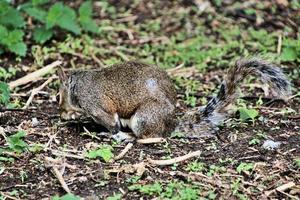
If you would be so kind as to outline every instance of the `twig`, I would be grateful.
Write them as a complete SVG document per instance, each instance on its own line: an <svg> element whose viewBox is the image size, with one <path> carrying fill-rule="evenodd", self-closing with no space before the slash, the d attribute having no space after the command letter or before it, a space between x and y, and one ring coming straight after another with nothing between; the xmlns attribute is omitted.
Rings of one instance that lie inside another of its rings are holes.
<svg viewBox="0 0 300 200"><path fill-rule="evenodd" d="M153 160L149 158L148 157L148 162L153 165L163 166L167 165L171 165L175 163L181 162L185 160L190 159L190 158L200 156L201 152L200 150L196 151L190 153L183 156L177 157L172 159L166 160Z"/></svg>
<svg viewBox="0 0 300 200"><path fill-rule="evenodd" d="M40 91L54 79L54 76L51 77L41 85L39 87L32 89L31 94L26 103L24 107L23 108L23 109L27 109L32 101L33 101L34 96Z"/></svg>
<svg viewBox="0 0 300 200"><path fill-rule="evenodd" d="M95 54L91 53L91 56L94 61L98 64L100 68L104 68L104 66L105 66L103 62L98 58L97 57Z"/></svg>
<svg viewBox="0 0 300 200"><path fill-rule="evenodd" d="M290 188L295 186L295 183L293 182L289 182L287 183L282 185L276 188L277 191L282 192Z"/></svg>
<svg viewBox="0 0 300 200"><path fill-rule="evenodd" d="M3 199L9 198L7 199L20 200L20 198L18 198L8 195L4 192L0 192L1 196L6 197Z"/></svg>
<svg viewBox="0 0 300 200"><path fill-rule="evenodd" d="M62 64L62 61L56 61L42 68L27 75L21 78L16 80L9 83L9 86L11 90L18 86L26 84L33 81L42 76L43 76L48 73L53 69L58 66Z"/></svg>
<svg viewBox="0 0 300 200"><path fill-rule="evenodd" d="M101 141L101 138L97 137L99 136L94 135L84 126L83 125L84 132L85 130L85 135L87 135L91 137L93 139L94 138L100 141ZM107 134L106 133L106 135L107 135Z"/></svg>
<svg viewBox="0 0 300 200"><path fill-rule="evenodd" d="M53 150L51 149L52 154L56 156L66 157L78 159L84 160L85 158L84 156L71 154L64 152L60 152L56 150Z"/></svg>
<svg viewBox="0 0 300 200"><path fill-rule="evenodd" d="M64 179L63 178L62 174L60 172L57 167L53 166L53 170L55 175L59 181L62 187L67 193L71 193L71 192Z"/></svg>
<svg viewBox="0 0 300 200"><path fill-rule="evenodd" d="M165 142L167 140L163 138L147 138L145 139L139 139L138 138L137 143L144 144L159 143Z"/></svg>
<svg viewBox="0 0 300 200"><path fill-rule="evenodd" d="M114 51L116 55L120 56L124 61L129 61L130 60L125 54L121 52L116 49Z"/></svg>
<svg viewBox="0 0 300 200"><path fill-rule="evenodd" d="M124 149L120 152L121 153L114 157L113 160L114 161L118 160L122 158L123 158L126 153L133 147L133 143L128 143Z"/></svg>

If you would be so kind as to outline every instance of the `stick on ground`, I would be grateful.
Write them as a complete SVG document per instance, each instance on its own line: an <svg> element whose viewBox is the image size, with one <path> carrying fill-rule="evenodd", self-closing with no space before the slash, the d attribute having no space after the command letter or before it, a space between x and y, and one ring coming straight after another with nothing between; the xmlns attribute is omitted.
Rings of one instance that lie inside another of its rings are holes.
<svg viewBox="0 0 300 200"><path fill-rule="evenodd" d="M163 138L147 138L145 139L139 139L138 138L137 143L144 144L159 143L164 142L167 140Z"/></svg>
<svg viewBox="0 0 300 200"><path fill-rule="evenodd" d="M53 69L58 66L62 64L62 61L56 61L44 67L29 74L21 78L16 80L9 83L9 86L11 90L18 86L23 85L36 80L38 78L42 76L43 76L48 73Z"/></svg>
<svg viewBox="0 0 300 200"><path fill-rule="evenodd" d="M185 160L190 159L190 158L200 156L201 152L200 150L196 151L190 153L183 156L176 157L172 159L164 160L153 160L149 158L148 157L148 162L153 165L163 166L170 165L174 164L175 163L181 162Z"/></svg>
<svg viewBox="0 0 300 200"><path fill-rule="evenodd" d="M126 153L132 148L133 144L134 143L128 143L125 148L121 151L121 153L114 158L113 161L115 161L123 158Z"/></svg>
<svg viewBox="0 0 300 200"><path fill-rule="evenodd" d="M40 86L36 88L32 89L31 94L26 103L24 107L23 108L23 109L27 109L32 101L33 101L34 96L40 91L54 79L54 76L51 77Z"/></svg>

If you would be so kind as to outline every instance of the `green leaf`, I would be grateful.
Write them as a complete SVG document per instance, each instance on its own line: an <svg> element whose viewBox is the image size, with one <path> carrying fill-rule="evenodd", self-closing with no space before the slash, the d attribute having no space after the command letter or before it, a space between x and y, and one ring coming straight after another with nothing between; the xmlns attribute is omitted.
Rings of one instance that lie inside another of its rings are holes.
<svg viewBox="0 0 300 200"><path fill-rule="evenodd" d="M250 119L254 120L256 116L257 118L258 114L258 111L254 109L249 109L242 107L244 108L239 108L238 110L240 115L240 119L243 121L247 121L245 120Z"/></svg>
<svg viewBox="0 0 300 200"><path fill-rule="evenodd" d="M57 2L59 3L56 3L50 7L50 9L46 18L46 27L47 29L52 28L55 24L56 26L57 22L61 17L63 13L63 4L61 2Z"/></svg>
<svg viewBox="0 0 300 200"><path fill-rule="evenodd" d="M74 33L75 34L80 34L81 32L81 30L79 26L76 21L76 14L74 10L70 8L65 6L63 10L63 14L61 18L58 22L58 26L66 30L68 30Z"/></svg>
<svg viewBox="0 0 300 200"><path fill-rule="evenodd" d="M99 149L95 150L93 150L89 151L86 155L88 158L95 159L95 158L100 157L106 162L108 162L113 156L113 154L111 150L112 150L112 147L108 145L102 145Z"/></svg>
<svg viewBox="0 0 300 200"><path fill-rule="evenodd" d="M111 196L106 199L108 200L121 200L122 198L122 194L116 194L113 196Z"/></svg>
<svg viewBox="0 0 300 200"><path fill-rule="evenodd" d="M21 30L15 29L17 30L10 31L5 39L5 41L3 41L8 47L12 45L13 44L18 43L23 41L24 32Z"/></svg>
<svg viewBox="0 0 300 200"><path fill-rule="evenodd" d="M8 31L5 26L0 25L0 44L5 44L5 41L8 35Z"/></svg>
<svg viewBox="0 0 300 200"><path fill-rule="evenodd" d="M28 7L30 8L26 8L25 11L28 15L41 22L45 23L46 21L47 12L41 9L42 8L32 7Z"/></svg>
<svg viewBox="0 0 300 200"><path fill-rule="evenodd" d="M92 18L92 6L91 1L86 1L80 6L79 11L79 21L84 30L89 31L94 33L98 33L98 27L94 20Z"/></svg>
<svg viewBox="0 0 300 200"><path fill-rule="evenodd" d="M27 149L28 145L23 139L26 135L26 132L22 131L18 131L17 133L7 138L7 142L9 146L9 148L17 153L21 153L25 151Z"/></svg>
<svg viewBox="0 0 300 200"><path fill-rule="evenodd" d="M71 193L67 194L66 194L60 197L57 195L50 199L55 200L80 200L80 197L77 196Z"/></svg>
<svg viewBox="0 0 300 200"><path fill-rule="evenodd" d="M49 0L32 0L32 5L36 6L45 4L49 2Z"/></svg>
<svg viewBox="0 0 300 200"><path fill-rule="evenodd" d="M33 33L33 37L35 41L42 44L48 40L53 36L53 30L44 28L45 27L37 27L39 28L35 28Z"/></svg>
<svg viewBox="0 0 300 200"><path fill-rule="evenodd" d="M4 1L0 1L0 24L4 25L5 26L11 26L15 28L23 27L25 24L25 22L23 18L19 12L8 4L8 3Z"/></svg>
<svg viewBox="0 0 300 200"><path fill-rule="evenodd" d="M76 14L74 10L69 7L65 6L60 2L58 3L56 3L52 6L51 7L48 13L46 20L46 27L47 29L51 28L56 25L57 25L61 28L72 32L75 34L80 34L81 30L76 21Z"/></svg>
<svg viewBox="0 0 300 200"><path fill-rule="evenodd" d="M91 1L87 1L83 3L82 3L79 9L79 14L80 16L91 17L92 15L92 6Z"/></svg>
<svg viewBox="0 0 300 200"><path fill-rule="evenodd" d="M0 82L0 103L6 105L9 103L10 96L10 92L8 84L4 82Z"/></svg>
<svg viewBox="0 0 300 200"><path fill-rule="evenodd" d="M254 164L252 163L242 163L244 162L240 163L240 164L237 168L237 172L240 173L243 171L248 172L254 168Z"/></svg>
<svg viewBox="0 0 300 200"><path fill-rule="evenodd" d="M94 33L98 33L99 31L98 27L94 20L93 20L90 18L79 18L79 21L82 27L85 31L88 31Z"/></svg>
<svg viewBox="0 0 300 200"><path fill-rule="evenodd" d="M12 52L13 52L18 55L20 56L24 56L26 55L27 47L25 43L24 42L21 42L13 44L9 46L8 45L8 49Z"/></svg>
<svg viewBox="0 0 300 200"><path fill-rule="evenodd" d="M296 48L287 46L288 47L284 47L282 52L280 56L281 60L284 61L295 61L297 58L298 57Z"/></svg>

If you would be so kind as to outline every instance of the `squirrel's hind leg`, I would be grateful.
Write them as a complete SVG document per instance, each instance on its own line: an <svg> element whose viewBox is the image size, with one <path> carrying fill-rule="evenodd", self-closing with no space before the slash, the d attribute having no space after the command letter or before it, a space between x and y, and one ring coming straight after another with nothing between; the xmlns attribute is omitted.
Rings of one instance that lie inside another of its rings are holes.
<svg viewBox="0 0 300 200"><path fill-rule="evenodd" d="M175 106L167 100L162 102L160 101L151 101L141 106L130 119L129 126L134 134L137 138L160 137L164 135L173 131L176 125L175 114Z"/></svg>

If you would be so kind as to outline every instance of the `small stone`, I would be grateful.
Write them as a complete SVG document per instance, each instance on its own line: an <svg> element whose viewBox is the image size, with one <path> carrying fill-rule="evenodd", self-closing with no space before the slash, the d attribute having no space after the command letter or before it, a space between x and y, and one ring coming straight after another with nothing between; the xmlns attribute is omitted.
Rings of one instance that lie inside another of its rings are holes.
<svg viewBox="0 0 300 200"><path fill-rule="evenodd" d="M267 150L274 150L279 148L281 144L281 142L277 142L272 140L267 140L263 143L262 147Z"/></svg>
<svg viewBox="0 0 300 200"><path fill-rule="evenodd" d="M35 117L31 119L32 121L32 127L35 127L39 125L39 122L37 118Z"/></svg>

